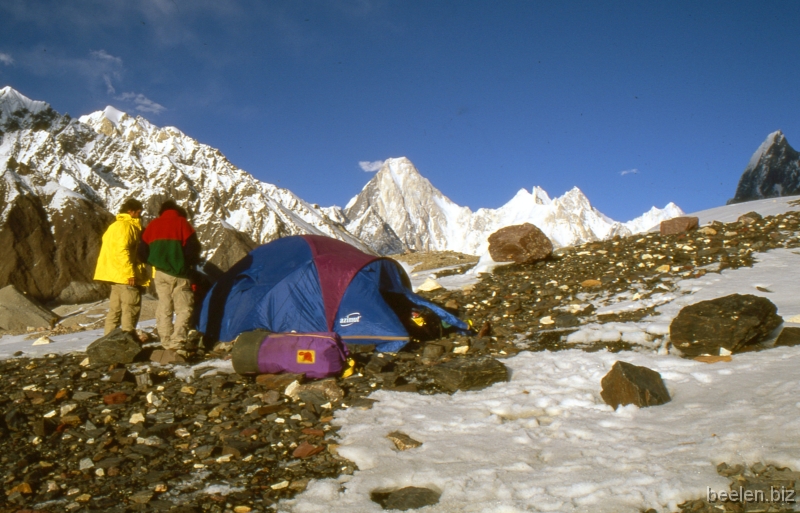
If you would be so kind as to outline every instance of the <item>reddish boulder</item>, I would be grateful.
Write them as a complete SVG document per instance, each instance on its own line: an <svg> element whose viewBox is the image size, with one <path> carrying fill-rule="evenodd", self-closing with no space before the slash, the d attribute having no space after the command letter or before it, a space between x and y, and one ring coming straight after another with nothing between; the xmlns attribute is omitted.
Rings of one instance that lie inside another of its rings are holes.
<svg viewBox="0 0 800 513"><path fill-rule="evenodd" d="M553 246L548 237L537 227L529 223L505 227L490 235L488 239L490 255L495 262L533 263L546 258L552 254Z"/></svg>
<svg viewBox="0 0 800 513"><path fill-rule="evenodd" d="M678 217L661 222L660 227L660 235L674 235L686 232L697 228L699 224L699 217L692 217L686 216L684 217Z"/></svg>

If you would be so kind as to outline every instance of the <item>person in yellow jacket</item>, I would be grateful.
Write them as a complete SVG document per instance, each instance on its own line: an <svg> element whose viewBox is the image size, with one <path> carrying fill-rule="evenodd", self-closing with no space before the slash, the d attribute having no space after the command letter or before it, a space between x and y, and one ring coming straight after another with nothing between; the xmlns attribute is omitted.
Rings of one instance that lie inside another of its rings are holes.
<svg viewBox="0 0 800 513"><path fill-rule="evenodd" d="M125 201L116 217L115 222L111 224L102 237L102 244L94 276L94 280L109 282L111 286L109 311L106 318L104 331L106 335L118 327L127 332L134 331L138 322L141 308L141 295L149 280L145 265L137 259L137 249L142 232L141 217L143 206L141 202L132 198Z"/></svg>

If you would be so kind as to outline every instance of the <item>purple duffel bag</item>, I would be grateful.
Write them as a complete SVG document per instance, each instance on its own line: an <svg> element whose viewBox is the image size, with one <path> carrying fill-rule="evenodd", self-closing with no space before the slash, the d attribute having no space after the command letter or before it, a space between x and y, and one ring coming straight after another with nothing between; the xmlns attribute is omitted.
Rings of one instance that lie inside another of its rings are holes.
<svg viewBox="0 0 800 513"><path fill-rule="evenodd" d="M273 333L259 330L240 334L233 345L232 354L232 362L235 371L240 374L256 374L301 373L312 379L324 378L340 374L347 365L348 350L337 333L331 332L305 333Z"/></svg>

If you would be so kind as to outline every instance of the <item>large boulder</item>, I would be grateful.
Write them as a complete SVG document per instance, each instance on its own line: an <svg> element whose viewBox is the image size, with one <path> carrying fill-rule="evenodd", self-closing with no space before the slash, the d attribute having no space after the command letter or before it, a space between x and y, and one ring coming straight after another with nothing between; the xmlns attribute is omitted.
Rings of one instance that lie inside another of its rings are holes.
<svg viewBox="0 0 800 513"><path fill-rule="evenodd" d="M682 217L678 217L663 221L660 224L660 234L664 236L669 235L674 235L686 232L697 228L699 224L699 217L684 216Z"/></svg>
<svg viewBox="0 0 800 513"><path fill-rule="evenodd" d="M622 361L616 361L612 368L601 381L602 388L601 396L606 403L615 408L621 405L633 404L639 407L645 407L663 404L671 400L669 393L659 373L646 367L638 366Z"/></svg>
<svg viewBox="0 0 800 513"><path fill-rule="evenodd" d="M684 307L670 324L670 337L672 344L686 356L693 357L704 354L719 355L721 348L732 353L741 350L747 346L761 342L784 321L777 313L777 307L766 298L753 295L732 294L721 298L700 302Z"/></svg>
<svg viewBox="0 0 800 513"><path fill-rule="evenodd" d="M124 332L118 328L107 335L96 340L89 345L86 351L89 358L89 362L93 365L101 365L128 364L133 362L142 351L142 349L134 334L130 332Z"/></svg>
<svg viewBox="0 0 800 513"><path fill-rule="evenodd" d="M516 263L532 263L546 258L552 254L553 246L548 237L537 227L529 223L514 225L502 228L488 237L490 255L495 262L505 262L512 261Z"/></svg>
<svg viewBox="0 0 800 513"><path fill-rule="evenodd" d="M43 307L34 300L18 291L12 284L0 289L0 330L12 332L24 332L30 329L44 328L49 329L58 319L57 315Z"/></svg>

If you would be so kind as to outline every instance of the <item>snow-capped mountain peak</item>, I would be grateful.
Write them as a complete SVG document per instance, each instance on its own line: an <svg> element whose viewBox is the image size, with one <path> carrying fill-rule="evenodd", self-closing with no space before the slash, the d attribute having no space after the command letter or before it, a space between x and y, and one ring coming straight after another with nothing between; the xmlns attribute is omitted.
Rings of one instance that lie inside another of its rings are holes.
<svg viewBox="0 0 800 513"><path fill-rule="evenodd" d="M42 101L38 101L32 100L23 95L9 86L5 86L0 91L0 124L17 113L21 113L26 111L32 114L37 114L50 108L48 104Z"/></svg>
<svg viewBox="0 0 800 513"><path fill-rule="evenodd" d="M784 143L785 137L781 130L779 130L769 134L752 156L745 170L754 169L774 145L778 145Z"/></svg>
<svg viewBox="0 0 800 513"><path fill-rule="evenodd" d="M346 227L349 232L366 241L376 250L384 254L400 253L408 249L421 250L447 250L447 240L459 235L453 228L455 222L470 215L469 208L458 206L445 196L420 174L408 158L388 158L381 168L356 197L346 204L345 215L348 220Z"/></svg>

